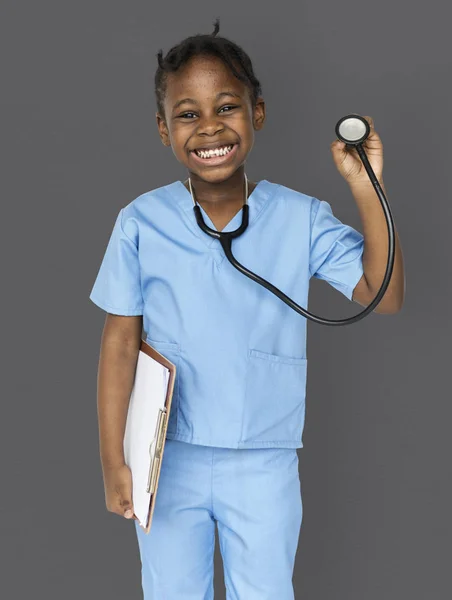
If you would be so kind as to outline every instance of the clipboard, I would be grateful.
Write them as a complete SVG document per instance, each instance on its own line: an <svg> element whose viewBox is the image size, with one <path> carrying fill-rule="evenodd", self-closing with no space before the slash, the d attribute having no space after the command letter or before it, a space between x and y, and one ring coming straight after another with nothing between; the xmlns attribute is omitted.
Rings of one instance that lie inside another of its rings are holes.
<svg viewBox="0 0 452 600"><path fill-rule="evenodd" d="M141 528L148 534L150 530L154 511L165 444L168 421L171 408L176 372L176 366L154 348L142 339L138 356L133 387L130 397L123 444L125 461L132 473L132 500L134 508L134 515Z"/></svg>

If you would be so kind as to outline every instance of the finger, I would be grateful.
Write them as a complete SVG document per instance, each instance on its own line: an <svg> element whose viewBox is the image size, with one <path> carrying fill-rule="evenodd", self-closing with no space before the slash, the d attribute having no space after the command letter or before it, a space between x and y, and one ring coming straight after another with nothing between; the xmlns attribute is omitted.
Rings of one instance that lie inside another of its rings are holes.
<svg viewBox="0 0 452 600"><path fill-rule="evenodd" d="M338 139L335 139L331 144L331 150L336 151L345 151L346 145L344 142Z"/></svg>
<svg viewBox="0 0 452 600"><path fill-rule="evenodd" d="M120 501L121 511L124 517L129 519L132 518L134 512L133 505L131 499L127 498L123 498L121 502Z"/></svg>
<svg viewBox="0 0 452 600"><path fill-rule="evenodd" d="M381 139L378 133L376 132L373 119L369 116L364 117L369 124L370 128L369 136L363 144L369 149L379 149L381 146Z"/></svg>
<svg viewBox="0 0 452 600"><path fill-rule="evenodd" d="M365 141L364 143L365 147L371 150L378 150L382 148L382 142L380 137L377 132L374 130L369 134L369 136Z"/></svg>

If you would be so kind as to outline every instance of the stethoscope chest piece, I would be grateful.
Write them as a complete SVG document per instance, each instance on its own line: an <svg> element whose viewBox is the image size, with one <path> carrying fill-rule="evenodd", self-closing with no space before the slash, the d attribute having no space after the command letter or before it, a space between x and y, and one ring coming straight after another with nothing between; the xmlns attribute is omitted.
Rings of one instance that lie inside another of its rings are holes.
<svg viewBox="0 0 452 600"><path fill-rule="evenodd" d="M336 125L335 131L338 139L349 145L355 145L363 143L367 139L370 134L370 128L369 123L359 115L351 114L340 119Z"/></svg>

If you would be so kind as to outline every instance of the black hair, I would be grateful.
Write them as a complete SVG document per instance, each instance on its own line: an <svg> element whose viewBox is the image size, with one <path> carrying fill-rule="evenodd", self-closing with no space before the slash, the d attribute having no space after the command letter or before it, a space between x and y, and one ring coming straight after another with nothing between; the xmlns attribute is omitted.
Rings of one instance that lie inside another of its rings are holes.
<svg viewBox="0 0 452 600"><path fill-rule="evenodd" d="M190 60L193 56L212 56L220 58L238 79L247 85L251 93L253 107L261 92L261 86L259 81L255 76L250 58L244 50L234 42L222 37L216 37L220 27L218 17L214 23L214 30L212 34L208 35L197 34L186 38L170 49L164 58L161 49L157 55L159 65L155 74L155 93L158 112L164 117L164 110L163 106L167 85L167 73L171 73L176 71ZM235 66L239 67L238 71Z"/></svg>

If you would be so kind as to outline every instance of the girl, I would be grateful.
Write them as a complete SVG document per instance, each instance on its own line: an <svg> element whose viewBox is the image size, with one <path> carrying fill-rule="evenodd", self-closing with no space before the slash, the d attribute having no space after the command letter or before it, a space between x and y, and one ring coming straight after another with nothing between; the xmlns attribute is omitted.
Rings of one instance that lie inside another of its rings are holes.
<svg viewBox="0 0 452 600"><path fill-rule="evenodd" d="M207 600L213 598L213 562L216 525L218 529L228 600L293 600L292 576L302 517L302 506L297 449L302 447L306 378L306 320L264 288L237 271L227 260L218 240L212 239L198 227L193 209L196 200L208 226L229 232L240 225L246 187L245 163L254 143L254 132L263 129L266 107L249 56L236 44L218 35L219 19L212 34L190 37L171 49L164 59L159 51L155 83L158 131L162 142L187 169L189 178L143 193L119 211L90 299L108 313L102 337L98 382L100 446L107 509L128 518L133 516L131 475L123 456L124 428L143 326L147 342L177 365L177 374L153 523L149 536L135 523L142 565L142 584L145 600ZM264 179L248 184L249 228L232 244L236 259L306 307L310 276L326 280L348 298L364 306L369 304L380 287L387 261L387 232L381 206L358 156L336 140L331 146L336 167L350 185L363 222L364 236L335 218L328 203ZM398 238L392 281L376 313L395 313L401 308L404 292L403 268ZM382 145L369 117L372 130L366 144L369 160L382 185ZM284 149L269 149L281 157Z"/></svg>

